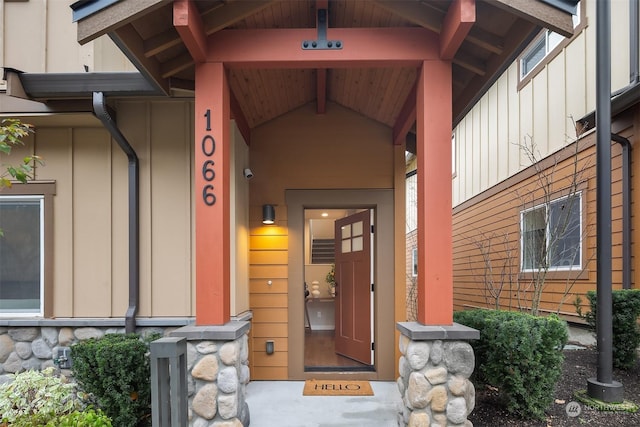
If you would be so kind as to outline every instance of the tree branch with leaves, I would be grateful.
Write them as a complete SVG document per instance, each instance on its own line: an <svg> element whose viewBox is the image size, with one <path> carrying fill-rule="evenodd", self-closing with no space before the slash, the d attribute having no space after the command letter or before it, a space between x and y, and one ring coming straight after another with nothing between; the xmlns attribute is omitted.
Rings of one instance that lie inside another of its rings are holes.
<svg viewBox="0 0 640 427"><path fill-rule="evenodd" d="M23 139L33 132L33 126L29 124L23 123L17 119L8 118L2 120L0 127L0 156L3 155L7 156L11 154L12 148L19 145L24 145ZM0 189L12 186L13 181L24 183L33 178L36 165L43 164L41 157L33 155L23 157L21 164L16 165L6 164L3 163L0 172Z"/></svg>

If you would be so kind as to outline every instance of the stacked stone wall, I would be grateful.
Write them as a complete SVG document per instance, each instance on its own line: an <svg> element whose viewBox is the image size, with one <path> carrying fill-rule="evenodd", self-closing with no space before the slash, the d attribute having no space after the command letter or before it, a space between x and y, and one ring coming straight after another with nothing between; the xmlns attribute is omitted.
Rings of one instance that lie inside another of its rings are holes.
<svg viewBox="0 0 640 427"><path fill-rule="evenodd" d="M475 340L478 332L455 324L447 331L443 328L423 326L410 322L400 325L401 334L399 343L401 355L399 362L399 376L397 383L404 405L398 421L399 426L420 427L472 427L472 423L467 418L475 406L475 387L469 379L474 370L475 360L473 349L467 341L449 338L440 339L428 338L430 336L445 336L453 331L462 337L468 336Z"/></svg>
<svg viewBox="0 0 640 427"><path fill-rule="evenodd" d="M250 380L250 372L248 362L249 346L246 328L234 339L196 339L190 337L187 344L187 378L189 405L189 425L195 427L237 427L249 425L249 409L246 400L246 386ZM27 370L40 370L50 367L59 368L54 360L58 357L58 349L62 347L72 348L73 344L93 338L97 339L112 333L125 333L125 328L84 326L77 327L63 326L0 326L0 383L11 381L11 375ZM154 327L137 328L136 333L146 337L153 333L166 336L181 330L174 327ZM59 373L72 378L72 369L61 369Z"/></svg>
<svg viewBox="0 0 640 427"><path fill-rule="evenodd" d="M100 338L106 334L115 333L124 333L124 328L102 327L65 327L31 326L17 327L0 327L0 384L10 380L9 374L13 374L28 370L40 370L50 367L57 367L54 361L58 355L58 349L62 347L70 347L74 344L92 338ZM152 328L140 328L136 332L144 336L153 333L163 335L176 328L174 327L168 328L154 327ZM62 370L63 375L71 376L71 370Z"/></svg>
<svg viewBox="0 0 640 427"><path fill-rule="evenodd" d="M190 340L187 344L187 360L189 400L189 415L190 425L194 427L237 427L249 425L249 409L246 400L246 386L250 380L250 373L248 363L249 352L247 334L232 341L215 341L211 340L199 341Z"/></svg>

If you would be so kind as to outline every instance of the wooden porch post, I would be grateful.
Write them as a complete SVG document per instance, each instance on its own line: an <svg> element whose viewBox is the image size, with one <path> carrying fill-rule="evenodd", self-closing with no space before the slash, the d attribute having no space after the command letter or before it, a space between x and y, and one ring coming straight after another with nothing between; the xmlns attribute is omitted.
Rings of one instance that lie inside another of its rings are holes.
<svg viewBox="0 0 640 427"><path fill-rule="evenodd" d="M195 84L195 164L194 169L195 225L196 303L196 325L223 325L230 320L230 151L230 116L229 89L223 63L196 63Z"/></svg>
<svg viewBox="0 0 640 427"><path fill-rule="evenodd" d="M419 74L417 92L417 157L418 221L418 321L425 325L451 325L453 321L452 238L452 171L451 167L452 95L451 62L441 60L423 61Z"/></svg>

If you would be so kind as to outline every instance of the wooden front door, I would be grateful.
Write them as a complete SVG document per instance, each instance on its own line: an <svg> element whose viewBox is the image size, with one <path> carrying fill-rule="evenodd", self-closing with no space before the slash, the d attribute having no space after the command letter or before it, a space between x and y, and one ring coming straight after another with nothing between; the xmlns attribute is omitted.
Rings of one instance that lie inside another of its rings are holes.
<svg viewBox="0 0 640 427"><path fill-rule="evenodd" d="M372 365L372 286L371 259L371 211L367 210L339 220L335 221L335 270L336 286L335 309L335 345L337 353L368 365Z"/></svg>

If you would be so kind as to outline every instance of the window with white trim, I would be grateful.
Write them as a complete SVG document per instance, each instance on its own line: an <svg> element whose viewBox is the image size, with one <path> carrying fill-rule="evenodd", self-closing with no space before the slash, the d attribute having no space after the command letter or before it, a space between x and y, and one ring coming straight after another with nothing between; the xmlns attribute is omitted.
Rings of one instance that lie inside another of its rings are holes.
<svg viewBox="0 0 640 427"><path fill-rule="evenodd" d="M521 232L521 271L526 272L531 272L543 270L559 271L564 270L574 270L582 268L582 194L578 192L569 196L563 197L521 212L520 218Z"/></svg>
<svg viewBox="0 0 640 427"><path fill-rule="evenodd" d="M553 51L565 38L565 37L550 30L545 30L523 54L520 58L520 76L521 81L525 77ZM576 15L573 15L573 27L575 28L580 24L581 16L581 3L578 3Z"/></svg>
<svg viewBox="0 0 640 427"><path fill-rule="evenodd" d="M14 195L6 196L2 195L0 199L0 229L3 233L0 237L0 316L42 316L44 312L44 236L45 197L41 195Z"/></svg>

